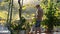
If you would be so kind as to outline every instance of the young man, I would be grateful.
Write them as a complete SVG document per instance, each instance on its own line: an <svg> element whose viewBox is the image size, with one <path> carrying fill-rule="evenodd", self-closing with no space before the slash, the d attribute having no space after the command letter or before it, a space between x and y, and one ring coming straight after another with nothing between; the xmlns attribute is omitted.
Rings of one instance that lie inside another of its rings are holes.
<svg viewBox="0 0 60 34"><path fill-rule="evenodd" d="M38 30L40 33L41 31L40 26L42 19L43 15L43 11L40 6L41 5L36 5L37 10L36 19L36 24L32 27L31 31L32 33L32 29L33 30L37 31L35 32L36 34Z"/></svg>
<svg viewBox="0 0 60 34"><path fill-rule="evenodd" d="M36 15L37 19L36 17L36 24L35 26L36 30L36 34L38 30L40 34L41 32L41 28L40 27L43 15L43 11L40 6L41 5L36 5L37 11L37 17Z"/></svg>
<svg viewBox="0 0 60 34"><path fill-rule="evenodd" d="M36 23L35 27L40 27L40 23L42 20L43 15L43 11L40 6L41 5L36 5L37 11L36 22Z"/></svg>

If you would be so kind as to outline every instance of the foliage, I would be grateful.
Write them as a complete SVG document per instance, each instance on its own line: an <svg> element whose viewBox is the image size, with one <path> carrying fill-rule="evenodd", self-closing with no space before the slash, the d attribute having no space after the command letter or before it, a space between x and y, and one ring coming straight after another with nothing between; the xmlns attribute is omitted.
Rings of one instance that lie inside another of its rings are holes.
<svg viewBox="0 0 60 34"><path fill-rule="evenodd" d="M55 26L57 25L58 26L60 25L60 16L59 17L60 13L58 12L60 8L60 3L53 3L53 1L51 3L50 0L41 0L41 3L40 4L43 9L44 12L44 17L43 18L44 18L42 23L43 25L48 25L49 27L50 25L52 26L55 25ZM29 17L32 18L33 16L31 16L34 13L35 14L35 12L36 11L35 8L32 8L32 7L35 7L29 4L29 5L25 5L25 6L24 5L22 9L23 9L22 13L25 17L28 18L28 16L27 15L31 15ZM25 23L23 19L22 20L23 23L19 25L19 24L15 24L14 25L11 23L12 24L11 26L13 29L22 29L21 27L26 25L24 25ZM2 10L2 8L4 9L7 8L8 10L7 3L6 2L8 2L9 0L4 0L5 2L1 2L1 4L0 7L2 7L1 10ZM15 21L17 18L15 17L16 15L15 14L18 14L18 9L20 7L16 8L17 7L17 4L14 5L16 6L13 11L13 14L14 14L13 20L14 20L14 18L16 18ZM3 13L0 13L0 17L2 17L2 18L7 18L5 17L6 15L5 13L4 14ZM29 23L26 23L26 24L28 24L27 26L29 27L29 26L31 26L31 25L29 25ZM33 19L33 22L35 22L35 20ZM19 26L20 28L17 27ZM3 7L4 6L4 7ZM5 6L6 6L6 7ZM5 8L4 8L5 7ZM1 12L1 11L0 11ZM6 11L7 12L7 11ZM15 14L14 14L15 13ZM25 29L25 28L24 29Z"/></svg>
<svg viewBox="0 0 60 34"><path fill-rule="evenodd" d="M22 23L19 24L19 20L17 23L11 23L11 29L14 30L25 30L26 29L25 26L26 19L23 17L22 18Z"/></svg>
<svg viewBox="0 0 60 34"><path fill-rule="evenodd" d="M47 6L45 5L46 8L43 7L43 8L45 12L44 12L46 17L43 21L42 23L46 23L44 24L47 25L49 31L53 30L53 26L54 26L58 24L60 19L57 17L59 16L57 12L58 12L58 11L57 7L58 9L57 4L50 0L46 0L49 2L47 2Z"/></svg>
<svg viewBox="0 0 60 34"><path fill-rule="evenodd" d="M1 18L6 19L7 17L7 12L6 11L2 11L2 13L0 10L0 16Z"/></svg>
<svg viewBox="0 0 60 34"><path fill-rule="evenodd" d="M10 0L4 0L4 2L8 2Z"/></svg>

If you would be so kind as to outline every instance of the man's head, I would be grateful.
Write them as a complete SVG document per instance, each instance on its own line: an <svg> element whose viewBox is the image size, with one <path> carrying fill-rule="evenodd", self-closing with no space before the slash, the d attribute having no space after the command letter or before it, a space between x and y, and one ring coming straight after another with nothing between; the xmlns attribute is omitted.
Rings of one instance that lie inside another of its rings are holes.
<svg viewBox="0 0 60 34"><path fill-rule="evenodd" d="M40 6L41 5L36 5L36 8L39 8Z"/></svg>

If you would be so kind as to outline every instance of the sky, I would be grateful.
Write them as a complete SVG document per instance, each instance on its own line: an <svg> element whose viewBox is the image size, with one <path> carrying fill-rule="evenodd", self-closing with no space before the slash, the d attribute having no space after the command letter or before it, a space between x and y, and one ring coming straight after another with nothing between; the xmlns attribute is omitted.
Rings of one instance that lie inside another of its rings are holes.
<svg viewBox="0 0 60 34"><path fill-rule="evenodd" d="M23 3L25 6L26 4L35 4L38 3L38 0L34 1L34 0L23 0ZM18 0L13 0L14 1L14 4L15 6L19 7L19 5L18 5ZM31 7L29 9L27 9L27 11L33 11L33 9ZM0 0L1 2L2 0ZM31 9L30 9L31 8ZM30 13L31 13L31 12Z"/></svg>
<svg viewBox="0 0 60 34"><path fill-rule="evenodd" d="M39 4L39 1L41 0L23 0L23 5L30 4L35 4L33 5ZM13 0L15 4L18 4L18 0ZM1 3L3 0L0 0Z"/></svg>
<svg viewBox="0 0 60 34"><path fill-rule="evenodd" d="M1 0L0 0L1 3L3 1Z"/></svg>
<svg viewBox="0 0 60 34"><path fill-rule="evenodd" d="M30 4L35 4L33 5L39 4L39 0L23 0L23 5ZM18 1L19 0L14 0L14 4L15 2L17 5Z"/></svg>

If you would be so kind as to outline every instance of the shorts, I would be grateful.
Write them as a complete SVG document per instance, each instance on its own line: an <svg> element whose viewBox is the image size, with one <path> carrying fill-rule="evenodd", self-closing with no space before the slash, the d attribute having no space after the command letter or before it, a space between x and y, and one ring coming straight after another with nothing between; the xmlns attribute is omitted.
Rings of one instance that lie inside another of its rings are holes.
<svg viewBox="0 0 60 34"><path fill-rule="evenodd" d="M40 22L42 21L39 20L37 21L36 22L35 27L40 27Z"/></svg>

